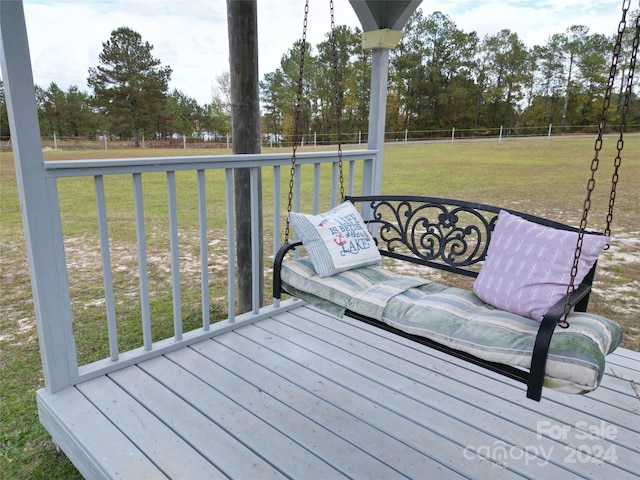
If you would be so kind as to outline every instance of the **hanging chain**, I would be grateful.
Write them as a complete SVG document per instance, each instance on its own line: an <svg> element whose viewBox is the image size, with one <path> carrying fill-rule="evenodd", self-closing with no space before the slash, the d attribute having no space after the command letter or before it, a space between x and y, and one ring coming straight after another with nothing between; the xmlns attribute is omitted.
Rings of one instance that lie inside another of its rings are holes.
<svg viewBox="0 0 640 480"><path fill-rule="evenodd" d="M570 280L567 289L567 298L562 316L558 322L558 326L562 328L568 328L570 325L566 318L571 309L571 299L575 290L575 279L577 275L578 269L587 223L588 216L591 205L591 199L592 193L595 187L595 174L599 165L599 155L602 149L603 137L606 126L607 119L620 51L622 47L622 39L624 31L626 27L626 17L630 2L630 0L623 0L622 17L618 27L618 32L614 48L610 70L604 97L602 115L598 127L598 132L594 148L594 157L591 163L591 176L587 184L587 194L583 206L583 212L580 224L574 257L570 275ZM612 196L615 196L615 182L612 189ZM617 182L617 171L613 179Z"/></svg>
<svg viewBox="0 0 640 480"><path fill-rule="evenodd" d="M306 41L308 18L309 4L309 0L306 0L305 4L303 25L303 29L301 45L301 53L299 67L299 74L298 78L296 100L294 106L294 130L292 144L292 152L290 173L286 223L284 239L285 244L289 242L290 227L289 214L292 210L294 181L296 169L296 153L298 145L301 103L302 101L303 86L304 64L306 52Z"/></svg>
<svg viewBox="0 0 640 480"><path fill-rule="evenodd" d="M616 147L617 149L617 154L614 160L614 172L612 176L612 187L609 200L609 209L606 219L606 227L604 233L605 236L611 236L611 225L613 218L613 212L616 194L616 189L619 178L619 170L621 163L621 154L624 144L623 139L623 135L626 130L626 125L629 109L631 93L632 89L637 56L640 40L640 14L636 16L635 27L635 32L627 75L621 119L619 131L620 132Z"/></svg>
<svg viewBox="0 0 640 480"><path fill-rule="evenodd" d="M337 40L336 36L334 16L334 4L333 0L330 0L331 28L331 39L333 66L334 78L334 99L336 111L336 118L335 122L336 126L338 149L339 181L340 191L340 203L344 202L344 187L343 164L342 153L341 130L341 121L340 82L338 68Z"/></svg>

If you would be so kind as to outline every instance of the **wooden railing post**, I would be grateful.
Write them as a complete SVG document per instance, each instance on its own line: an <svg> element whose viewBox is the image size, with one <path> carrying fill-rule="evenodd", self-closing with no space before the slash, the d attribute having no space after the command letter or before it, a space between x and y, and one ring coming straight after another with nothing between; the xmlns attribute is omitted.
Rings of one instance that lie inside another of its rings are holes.
<svg viewBox="0 0 640 480"><path fill-rule="evenodd" d="M45 383L48 392L55 392L71 385L71 379L78 376L77 358L73 331L70 298L58 198L55 178L47 178L44 165L23 7L21 1L1 1L0 6L0 57L11 132L16 174L29 264Z"/></svg>

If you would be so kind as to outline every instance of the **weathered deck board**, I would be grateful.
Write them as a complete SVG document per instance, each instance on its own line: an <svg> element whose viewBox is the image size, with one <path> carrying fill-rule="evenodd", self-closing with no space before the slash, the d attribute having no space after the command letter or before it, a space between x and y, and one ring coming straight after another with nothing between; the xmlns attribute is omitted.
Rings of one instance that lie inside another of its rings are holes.
<svg viewBox="0 0 640 480"><path fill-rule="evenodd" d="M611 355L602 387L585 396L566 395L546 389L540 404L526 399L523 385L357 321L336 318L309 307L302 307L131 366L52 395L40 390L38 396L41 419L54 438L87 478L365 478L601 478L632 479L640 469L640 401L629 381L640 383L640 354L623 350Z"/></svg>
<svg viewBox="0 0 640 480"><path fill-rule="evenodd" d="M402 360L394 362L394 358L380 360L385 352L369 352L368 339L360 343L347 342L343 351L330 347L314 347L314 351L323 352L326 357L354 371L352 381L359 392L366 388L368 378L375 382L367 394L372 397L383 391L382 386L390 385L415 401L425 404L428 410L423 412L412 401L399 405L397 399L390 400L384 406L391 410L412 412L412 421L423 422L428 418L428 428L433 428L439 413L444 417L438 433L444 438L453 430L453 441L463 439L466 448L483 447L490 446L496 450L503 444L509 449L527 449L534 451L540 442L537 438L538 427L557 425L559 421L568 422L571 427L580 421L581 416L576 416L574 423L567 412L559 418L539 414L538 404L522 399L521 407L533 407L525 412L517 425L518 411L502 417L495 413L512 403L513 399L503 400L504 382L499 381L495 386L489 377L481 389L474 391L473 402L468 401L469 390L455 391L455 381L466 380L469 387L479 380L477 372L470 375L455 372L440 389L429 386L440 384L438 375L443 375L442 369L435 377L420 369L415 376L416 365ZM553 445L545 451L553 454L541 453L536 462L526 457L519 459L515 450L506 461L510 467L526 475L534 472L537 465L544 464L544 472L553 475L553 463L566 468L564 459L572 454L573 447L587 452L595 444L582 439L583 435L568 433L567 440L574 436L578 442ZM280 326L270 327L272 320L258 326L296 339L314 330L309 324L300 325L301 319L294 325L302 330L295 334L285 332L288 327ZM331 337L320 330L315 336L307 339L307 347L312 343L322 343ZM593 470L593 466L576 462L576 468L570 468L587 477ZM431 355L426 360L423 353L419 353L417 361L430 363L429 367L437 364ZM618 438L628 431L621 432L622 426L615 427ZM516 383L516 396L521 394L522 386ZM616 446L620 453L630 453L622 446ZM482 390L497 393L482 396ZM522 469L518 469L516 460L521 460ZM484 437L480 439L473 433L481 433ZM637 442L637 432L631 436ZM394 355L404 354L395 350ZM314 363L312 369L320 368ZM341 342L345 337L338 336ZM394 372L388 373L390 367Z"/></svg>
<svg viewBox="0 0 640 480"><path fill-rule="evenodd" d="M132 478L149 478L158 479L167 478L136 445L114 426L111 420L104 415L75 388L70 388L53 395L49 395L43 392L38 393L38 401L40 421L48 430L54 440L86 478L122 478L123 473ZM121 467L124 459L129 459L125 467Z"/></svg>

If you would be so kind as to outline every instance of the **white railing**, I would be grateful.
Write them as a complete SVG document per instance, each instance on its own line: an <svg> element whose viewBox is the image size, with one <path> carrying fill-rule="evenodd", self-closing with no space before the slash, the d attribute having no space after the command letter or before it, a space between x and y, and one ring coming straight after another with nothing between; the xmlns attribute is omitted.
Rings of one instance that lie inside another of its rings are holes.
<svg viewBox="0 0 640 480"><path fill-rule="evenodd" d="M273 314L274 310L290 308L290 302L279 303L266 307L260 304L261 291L271 292L270 285L260 285L259 259L260 243L263 247L268 261L279 247L286 210L282 206L288 198L291 154L284 153L215 156L64 161L46 162L44 173L48 183L58 196L73 196L73 192L65 192L66 184L60 179L84 177L93 178L95 206L86 205L87 212L97 212L96 217L104 300L99 302L104 314L108 356L90 361L75 368L59 369L54 361L44 362L45 378L56 378L56 390L198 341L234 327L238 322L249 323ZM114 291L114 265L119 261L114 255L122 254L122 249L114 249L109 220L110 197L105 191L105 184L114 176L131 176L132 211L130 215L135 225L135 240L130 246L137 257L137 271L126 272L136 284L141 330L139 346L123 351L118 339L124 334L119 324L117 295ZM170 272L173 334L153 341L156 320L152 313L149 274L148 236L143 181L147 175L165 175L168 221L169 255L164 259ZM191 232L182 232L178 222L178 198L180 185L176 180L176 173L188 170L197 174L194 189L197 193L197 240L199 260L200 306L202 321L198 328L185 332L183 326L183 300L181 276L181 255L182 241ZM235 222L233 172L240 168L250 168L252 219L258 219L258 211L272 215L264 223L273 222L267 230L273 235L260 237L258 220L252 222L252 312L236 316ZM305 152L297 154L293 196L293 209L317 213L322 207L335 205L339 198L339 160L336 152ZM211 230L208 224L212 204L226 216L227 319L212 326L210 315L210 256ZM372 193L372 178L377 151L347 150L342 153L345 194ZM50 357L72 359L68 364L79 365L76 338L69 338L62 345L48 345L48 338L41 338L41 348L58 351ZM263 199L261 206L257 195L260 170L270 169L273 173L273 199ZM66 271L62 273L61 284L68 285L69 261L67 257ZM50 328L55 328L55 322L65 323L65 319L52 317L47 320ZM313 185L312 194L304 193L301 187L305 178L307 186ZM60 372L71 370L68 379L60 379ZM74 318L83 315L81 309L74 309ZM60 355L60 347L72 350ZM266 271L270 270L269 263L263 259ZM74 327L83 319L73 318ZM330 165L330 173L322 165ZM218 209L223 201L225 209ZM60 224L64 227L64 217Z"/></svg>

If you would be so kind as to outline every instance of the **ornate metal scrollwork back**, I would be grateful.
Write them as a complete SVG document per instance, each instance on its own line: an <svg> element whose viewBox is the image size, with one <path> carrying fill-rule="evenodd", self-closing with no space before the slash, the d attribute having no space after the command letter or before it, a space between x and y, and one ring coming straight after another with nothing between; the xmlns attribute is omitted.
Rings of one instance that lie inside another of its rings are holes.
<svg viewBox="0 0 640 480"><path fill-rule="evenodd" d="M488 244L497 219L497 213L480 210L472 207L433 202L424 202L375 200L370 202L372 216L369 222L379 226L378 246L394 254L414 256L423 260L440 262L455 267L466 267L482 261L486 254Z"/></svg>

